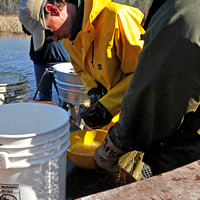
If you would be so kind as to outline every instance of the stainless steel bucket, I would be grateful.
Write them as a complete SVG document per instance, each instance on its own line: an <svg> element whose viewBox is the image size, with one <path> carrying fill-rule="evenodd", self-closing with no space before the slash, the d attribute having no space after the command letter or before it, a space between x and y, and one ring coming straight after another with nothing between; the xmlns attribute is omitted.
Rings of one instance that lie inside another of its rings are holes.
<svg viewBox="0 0 200 200"><path fill-rule="evenodd" d="M28 81L27 77L23 75L18 73L6 72L0 72L0 105L3 104L13 103L26 102L28 101L30 95L29 92Z"/></svg>
<svg viewBox="0 0 200 200"><path fill-rule="evenodd" d="M75 105L87 104L89 103L89 99L88 98L84 87L79 76L78 75L74 70L72 65L69 61L69 63L63 63L57 64L53 66L56 84L58 89L59 97L61 101Z"/></svg>

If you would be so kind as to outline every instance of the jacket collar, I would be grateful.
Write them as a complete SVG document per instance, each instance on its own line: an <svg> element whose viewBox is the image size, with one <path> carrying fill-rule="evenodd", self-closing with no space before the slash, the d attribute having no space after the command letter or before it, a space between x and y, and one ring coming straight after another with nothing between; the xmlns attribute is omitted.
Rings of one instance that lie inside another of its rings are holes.
<svg viewBox="0 0 200 200"><path fill-rule="evenodd" d="M108 3L112 1L110 0L100 0L102 1L96 0L78 0L76 5L77 9L77 15L73 29L73 33L71 38L70 39L71 41L75 39L77 35L88 22L88 19L90 24L91 24L98 15L105 7L107 4Z"/></svg>
<svg viewBox="0 0 200 200"><path fill-rule="evenodd" d="M153 16L157 11L166 1L167 0L151 0L150 5L149 3L149 7L145 12L144 17L141 24L145 30L146 30L149 23L149 22Z"/></svg>
<svg viewBox="0 0 200 200"><path fill-rule="evenodd" d="M83 27L85 27L88 22L88 19L90 23L92 23L98 15L105 7L110 1L111 3L111 0L84 0L84 14L83 23Z"/></svg>

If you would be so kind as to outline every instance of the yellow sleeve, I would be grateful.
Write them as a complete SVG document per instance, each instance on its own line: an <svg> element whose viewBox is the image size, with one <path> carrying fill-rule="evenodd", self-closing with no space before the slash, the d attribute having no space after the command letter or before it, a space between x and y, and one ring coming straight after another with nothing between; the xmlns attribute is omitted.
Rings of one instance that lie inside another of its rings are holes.
<svg viewBox="0 0 200 200"><path fill-rule="evenodd" d="M133 8L127 12L123 12L118 14L118 22L117 26L115 30L114 42L117 56L121 62L121 69L125 75L123 79L119 82L103 97L99 100L109 111L113 116L117 114L121 109L121 103L124 95L130 83L132 77L137 65L138 61L138 57L141 51L143 46L143 42L140 38L140 35L144 33L144 29L140 25L143 15L138 9Z"/></svg>
<svg viewBox="0 0 200 200"><path fill-rule="evenodd" d="M87 73L77 64L75 62L71 57L70 60L74 68L74 69L76 72L80 77L84 87L85 87L87 93L91 88L97 88L97 84L95 80Z"/></svg>

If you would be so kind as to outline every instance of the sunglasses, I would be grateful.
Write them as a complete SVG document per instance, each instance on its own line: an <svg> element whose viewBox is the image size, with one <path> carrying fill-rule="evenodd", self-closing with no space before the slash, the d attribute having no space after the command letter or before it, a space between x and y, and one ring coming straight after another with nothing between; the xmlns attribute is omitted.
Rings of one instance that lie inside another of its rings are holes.
<svg viewBox="0 0 200 200"><path fill-rule="evenodd" d="M51 29L46 27L45 19L44 14L44 9L46 2L46 0L45 0L42 5L41 10L41 14L43 22L45 34L45 39L47 40L51 39L51 38L54 34L54 33Z"/></svg>

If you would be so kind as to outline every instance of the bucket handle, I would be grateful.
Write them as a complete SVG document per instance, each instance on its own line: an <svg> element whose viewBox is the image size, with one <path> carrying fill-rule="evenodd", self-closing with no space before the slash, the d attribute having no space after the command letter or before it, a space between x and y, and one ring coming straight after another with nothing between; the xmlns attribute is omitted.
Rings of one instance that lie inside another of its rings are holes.
<svg viewBox="0 0 200 200"><path fill-rule="evenodd" d="M47 158L43 158L30 162L23 162L18 165L16 163L14 164L11 163L9 159L9 154L5 152L0 152L0 169L18 168L25 168L36 165L44 163L49 161L50 160L54 159L60 156L64 153L66 152L69 147L69 145L70 141L66 139L65 144L59 151L59 152L56 153L46 157Z"/></svg>
<svg viewBox="0 0 200 200"><path fill-rule="evenodd" d="M4 152L0 152L0 168L7 169L9 168L10 164L8 153Z"/></svg>
<svg viewBox="0 0 200 200"><path fill-rule="evenodd" d="M46 68L46 69L42 76L37 89L34 95L33 99L34 101L40 88L42 84L44 77L45 76L47 72L49 72L53 73L53 69L55 69L51 66L52 67Z"/></svg>

